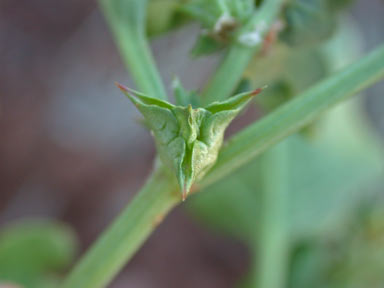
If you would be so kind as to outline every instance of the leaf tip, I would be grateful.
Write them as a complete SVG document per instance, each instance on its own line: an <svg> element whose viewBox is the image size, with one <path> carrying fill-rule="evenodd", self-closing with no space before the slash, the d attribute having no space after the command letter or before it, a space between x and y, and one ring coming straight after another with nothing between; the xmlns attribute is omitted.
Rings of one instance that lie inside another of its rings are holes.
<svg viewBox="0 0 384 288"><path fill-rule="evenodd" d="M187 191L186 187L184 187L182 193L182 201L183 203L186 199L187 195Z"/></svg>
<svg viewBox="0 0 384 288"><path fill-rule="evenodd" d="M113 83L124 93L125 93L129 92L129 88L124 85L119 83L116 81Z"/></svg>
<svg viewBox="0 0 384 288"><path fill-rule="evenodd" d="M179 177L179 182L181 194L181 196L182 201L183 203L186 199L189 193L191 188L191 184L190 181L187 180L182 177L184 179L180 179Z"/></svg>
<svg viewBox="0 0 384 288"><path fill-rule="evenodd" d="M255 96L259 94L266 88L267 88L267 85L264 86L260 88L258 88L254 90L250 93L251 96Z"/></svg>

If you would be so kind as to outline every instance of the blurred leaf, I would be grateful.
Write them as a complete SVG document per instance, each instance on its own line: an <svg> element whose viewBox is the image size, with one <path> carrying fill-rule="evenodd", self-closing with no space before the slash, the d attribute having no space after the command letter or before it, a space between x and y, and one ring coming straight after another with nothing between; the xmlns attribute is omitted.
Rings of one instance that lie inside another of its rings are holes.
<svg viewBox="0 0 384 288"><path fill-rule="evenodd" d="M321 239L306 239L295 248L292 256L291 277L289 287L296 288L303 288L310 287L319 288L323 287L336 288L363 288L367 287L380 288L384 282L384 276L382 272L384 268L384 205L382 197L375 197L371 198L370 203L364 203L364 207L359 207L354 211L354 215L347 221L345 225L330 237L324 237Z"/></svg>
<svg viewBox="0 0 384 288"><path fill-rule="evenodd" d="M153 36L168 32L183 25L188 23L191 19L185 15L182 11L181 7L190 0L149 0L147 8L147 21L146 26L148 35Z"/></svg>
<svg viewBox="0 0 384 288"><path fill-rule="evenodd" d="M255 102L260 105L263 111L270 112L295 96L326 76L329 70L330 64L327 62L321 47L311 48L292 48L280 43L274 46L270 53L262 57L255 57L245 72L245 77L251 81L253 87L267 84L268 88L265 92L255 99ZM316 132L316 122L300 130L305 135L310 137Z"/></svg>
<svg viewBox="0 0 384 288"><path fill-rule="evenodd" d="M171 29L175 26L174 22L175 17L179 5L178 2L180 1L172 0L153 0L149 1L147 9L147 22L146 26L148 35L156 35L167 31Z"/></svg>
<svg viewBox="0 0 384 288"><path fill-rule="evenodd" d="M220 16L221 12L217 5L216 1L210 0L207 1L203 0L192 0L182 6L181 9L182 11L194 19L199 21L202 26L208 28L212 28L215 24L217 20Z"/></svg>
<svg viewBox="0 0 384 288"><path fill-rule="evenodd" d="M353 102L349 102L329 112L319 125L317 137L313 142L299 136L291 137L288 144L290 169L289 173L290 207L289 217L292 237L296 239L310 235L314 235L337 226L338 221L342 221L342 217L367 191L362 189L378 176L382 168L382 157L381 152L376 142L368 132L363 120L359 118ZM251 233L256 229L258 216L257 201L259 185L257 159L253 164L239 171L221 183L209 187L205 193L200 193L192 198L190 204L196 215L214 227L248 241Z"/></svg>
<svg viewBox="0 0 384 288"><path fill-rule="evenodd" d="M172 87L175 99L175 104L178 106L186 106L189 104L191 104L191 93L187 91L186 90L183 86L178 78L175 78L172 82Z"/></svg>
<svg viewBox="0 0 384 288"><path fill-rule="evenodd" d="M55 274L63 270L70 264L74 257L76 249L76 243L74 234L68 227L60 223L44 220L29 220L17 223L3 229L0 233L0 281L8 281L24 285L27 288L56 287L52 285L57 280Z"/></svg>
<svg viewBox="0 0 384 288"><path fill-rule="evenodd" d="M324 57L331 72L341 69L354 61L359 58L359 57L363 51L364 39L359 27L359 23L351 16L347 16L343 15L345 16L339 18L338 30L336 32L333 37L323 44L320 48L325 57ZM346 43L348 43L348 47L346 49Z"/></svg>
<svg viewBox="0 0 384 288"><path fill-rule="evenodd" d="M332 109L328 114L317 126L317 139L314 139L314 143L309 145L303 141L298 141L292 146L291 155L295 167L291 170L292 194L291 216L293 233L297 236L304 236L310 233L337 226L337 220L343 220L341 217L345 211L354 206L366 193L372 180L377 179L382 171L382 152L380 147L357 108L356 102L352 101Z"/></svg>
<svg viewBox="0 0 384 288"><path fill-rule="evenodd" d="M273 83L270 85L268 87L262 95L256 99L256 103L262 107L263 111L271 111L273 110L285 102L292 98L294 94L291 85L286 81L282 80Z"/></svg>
<svg viewBox="0 0 384 288"><path fill-rule="evenodd" d="M181 6L181 10L192 18L200 23L203 29L198 37L197 42L192 50L192 55L195 57L216 52L225 47L231 42L235 31L246 22L252 14L255 8L254 0L239 0L235 1L225 0L192 0Z"/></svg>
<svg viewBox="0 0 384 288"><path fill-rule="evenodd" d="M358 102L349 102L330 111L316 123L316 134L309 138L292 137L288 146L291 151L291 186L292 200L290 217L292 237L298 237L319 232L323 229L329 229L328 225L342 221L339 217L358 201L366 191L359 189L369 184L371 180L378 176L382 168L382 151L358 107ZM350 18L343 18L338 31L331 40L315 48L299 48L293 49L281 44L274 47L266 57L257 57L250 65L245 76L255 87L266 84L270 86L257 99L272 109L328 73L341 68L355 59L361 45L359 43L361 37L356 32L356 26ZM257 224L257 202L259 169L257 159L253 163L228 177L227 182L211 186L206 193L200 193L196 197L197 205L190 204L203 219L207 219L212 226L217 225L223 230L236 235L246 240ZM238 223L238 227L234 230L232 225L227 225L227 221L221 221L220 217L229 217ZM242 189L238 189L230 181L242 181ZM345 49L345 42L351 43L352 47ZM240 207L250 210L244 212ZM225 207L219 207L223 201ZM236 206L232 211L230 206Z"/></svg>
<svg viewBox="0 0 384 288"><path fill-rule="evenodd" d="M333 259L327 253L326 246L320 241L309 238L309 240L299 244L294 247L293 252L291 256L289 284L288 287L297 288L305 288L309 287L318 288L322 287L326 272L327 269ZM332 256L338 257L333 254Z"/></svg>
<svg viewBox="0 0 384 288"><path fill-rule="evenodd" d="M353 0L329 0L327 1L329 6L330 10L337 10L345 8L353 2L355 1Z"/></svg>
<svg viewBox="0 0 384 288"><path fill-rule="evenodd" d="M251 84L249 80L250 79L243 78L239 83L236 88L234 93L236 94L245 92L251 90L252 90ZM265 92L264 90L263 92Z"/></svg>
<svg viewBox="0 0 384 288"><path fill-rule="evenodd" d="M330 37L335 27L335 11L329 6L327 1L321 0L290 0L287 4L283 12L285 23L286 21L286 28L281 34L281 39L292 46L316 44L325 40Z"/></svg>
<svg viewBox="0 0 384 288"><path fill-rule="evenodd" d="M247 180L247 174L252 174L256 182L259 176L257 162L256 161L245 166L226 179L213 185L201 193L194 195L187 203L196 218L203 222L214 230L221 231L237 237L246 241L252 238L257 225L258 214L258 196L257 192L253 190Z"/></svg>
<svg viewBox="0 0 384 288"><path fill-rule="evenodd" d="M219 42L214 39L209 35L200 35L191 51L191 55L194 57L197 57L217 52L223 49L225 45L224 44Z"/></svg>
<svg viewBox="0 0 384 288"><path fill-rule="evenodd" d="M223 15L228 14L226 15L232 17L239 23L243 23L252 13L255 7L255 4L253 0L239 0L235 1L229 0L191 0L182 6L182 10L196 20L200 22L203 27L210 29L214 28L218 21Z"/></svg>
<svg viewBox="0 0 384 288"><path fill-rule="evenodd" d="M174 93L175 100L175 104L178 106L188 106L190 103L194 108L198 107L201 107L200 99L196 91L189 91L185 89L178 78L175 78L172 83L173 95Z"/></svg>
<svg viewBox="0 0 384 288"><path fill-rule="evenodd" d="M253 12L255 7L256 7L256 2L252 0L242 0L234 1L228 0L227 2L230 10L235 17L236 18L242 21L246 20L249 16L250 17Z"/></svg>
<svg viewBox="0 0 384 288"><path fill-rule="evenodd" d="M249 65L245 73L245 77L251 81L253 87L258 87L262 85L275 86L274 89L283 89L286 94L285 100L286 100L301 92L324 77L328 72L327 62L320 47L312 48L292 48L282 44L276 44L270 52L270 53L262 57L256 56ZM271 101L275 102L276 100L267 98L275 97L266 89L266 94L256 98L267 107L276 109L276 105L270 105L266 102Z"/></svg>

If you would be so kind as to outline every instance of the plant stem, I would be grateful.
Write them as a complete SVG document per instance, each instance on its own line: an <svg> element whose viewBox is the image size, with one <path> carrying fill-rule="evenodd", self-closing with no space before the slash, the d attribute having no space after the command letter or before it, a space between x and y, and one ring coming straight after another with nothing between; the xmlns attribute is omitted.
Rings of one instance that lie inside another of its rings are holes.
<svg viewBox="0 0 384 288"><path fill-rule="evenodd" d="M226 145L222 148L216 164L201 183L201 187L205 187L227 175L256 156L263 152L272 145L276 143L285 137L299 130L310 123L330 107L366 88L376 82L384 78L384 46L381 46L360 60L339 72L320 82L314 86L278 108L273 112L243 130L230 139Z"/></svg>
<svg viewBox="0 0 384 288"><path fill-rule="evenodd" d="M229 10L227 4L224 0L216 0L216 3L217 5L220 9L222 13L229 13Z"/></svg>
<svg viewBox="0 0 384 288"><path fill-rule="evenodd" d="M238 42L236 42L231 46L217 70L210 81L205 88L202 95L202 100L206 104L216 101L224 100L225 98L229 97L241 79L244 71L245 70L254 54L259 50L262 45L262 42L254 46L247 46ZM259 27L260 37L264 35L276 18L284 1L285 0L266 0L260 8L254 14L254 15L247 24L239 33L239 35L255 30L255 27Z"/></svg>
<svg viewBox="0 0 384 288"><path fill-rule="evenodd" d="M147 0L100 0L100 5L108 23L113 33L116 43L124 62L130 71L140 91L154 98L158 98L163 100L167 100L167 94L150 50L145 31L146 12Z"/></svg>
<svg viewBox="0 0 384 288"><path fill-rule="evenodd" d="M101 236L97 241L74 268L61 287L64 288L96 288L105 287L120 270L123 266L134 254L165 216L180 200L180 194L178 193L176 181L171 181L166 173L162 169L158 169L151 176L147 183L123 212Z"/></svg>
<svg viewBox="0 0 384 288"><path fill-rule="evenodd" d="M384 47L382 46L349 67L325 80L274 111L269 115L239 133L223 148L216 165L196 189L205 187L226 176L235 169L249 161L288 135L295 132L312 121L328 108L342 100L358 92L384 77ZM145 186L111 226L107 229L76 266L61 288L96 288L105 287L144 242L159 222L181 199L175 179L169 177L164 170L160 169L155 171Z"/></svg>
<svg viewBox="0 0 384 288"><path fill-rule="evenodd" d="M288 140L285 140L263 153L260 158L261 172L261 184L260 225L260 229L255 237L257 250L254 259L258 259L258 263L255 266L256 272L251 274L256 276L253 280L253 287L266 288L284 288L286 285L286 281L288 261L289 238L288 231L287 212L288 203L287 156Z"/></svg>

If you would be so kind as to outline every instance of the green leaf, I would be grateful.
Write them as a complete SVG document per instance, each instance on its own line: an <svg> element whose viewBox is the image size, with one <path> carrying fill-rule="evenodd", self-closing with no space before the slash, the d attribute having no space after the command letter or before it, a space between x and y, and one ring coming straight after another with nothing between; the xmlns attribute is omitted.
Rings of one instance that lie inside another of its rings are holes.
<svg viewBox="0 0 384 288"><path fill-rule="evenodd" d="M292 239L306 237L337 228L350 208L360 200L362 196L367 194L367 185L378 178L383 168L382 160L384 156L379 145L356 108L356 102L350 102L333 109L318 124L316 136L312 141L298 135L285 140L287 145L289 172L286 180L288 185L290 198L289 203L288 223ZM252 234L259 222L254 220L259 218L259 200L261 177L261 167L257 159L219 183L209 187L206 192L200 193L193 197L189 203L198 216L215 229L219 229L236 236L248 242L252 240ZM348 199L349 205L344 202Z"/></svg>
<svg viewBox="0 0 384 288"><path fill-rule="evenodd" d="M353 2L355 1L353 0L328 0L328 5L330 9L330 10L335 11L346 8L349 5Z"/></svg>
<svg viewBox="0 0 384 288"><path fill-rule="evenodd" d="M205 187L219 179L227 175L237 167L243 165L272 145L287 136L301 129L311 123L323 113L332 106L353 95L372 84L384 78L384 46L380 46L372 52L360 60L313 86L293 99L287 102L260 120L241 131L230 139L227 144L221 149L220 156L217 161L214 168L209 172L199 186Z"/></svg>
<svg viewBox="0 0 384 288"><path fill-rule="evenodd" d="M182 10L201 23L203 27L214 30L223 15L229 17L233 18L237 23L244 23L252 14L255 8L255 3L251 0L239 0L235 1L229 0L192 0L182 6Z"/></svg>
<svg viewBox="0 0 384 288"><path fill-rule="evenodd" d="M229 48L215 73L214 73L204 89L202 97L203 101L208 104L217 100L223 100L229 97L235 89L243 77L243 73L254 55L261 47L263 40L258 43L252 43L252 45L246 45L237 39ZM284 2L283 0L270 0L268 1L264 1L260 7L256 10L252 9L252 14L242 27L235 33L241 36L242 35L246 35L250 33L255 33L255 29L257 28L256 32L261 40L276 19Z"/></svg>
<svg viewBox="0 0 384 288"><path fill-rule="evenodd" d="M336 25L335 12L329 8L327 1L321 0L293 0L288 2L283 12L286 24L286 28L280 35L283 40L289 44L295 46L316 44L330 37Z"/></svg>
<svg viewBox="0 0 384 288"><path fill-rule="evenodd" d="M16 223L15 223L3 229L0 233L0 281L7 281L25 285L26 288L32 288L53 287L55 286L43 286L48 284L52 279L52 275L63 271L72 261L74 257L76 249L76 242L74 234L66 225L52 221L44 220L30 220Z"/></svg>
<svg viewBox="0 0 384 288"><path fill-rule="evenodd" d="M212 28L215 24L217 20L220 16L220 10L216 4L216 1L210 0L206 1L202 0L193 0L195 1L190 1L182 6L180 7L181 11L185 13L191 17L199 21L203 27L209 28L208 27Z"/></svg>
<svg viewBox="0 0 384 288"><path fill-rule="evenodd" d="M201 36L200 34L194 46L191 51L191 55L194 57L198 57L204 55L212 54L221 50L225 47L224 43L221 43L214 39L211 35L207 34L202 34Z"/></svg>
<svg viewBox="0 0 384 288"><path fill-rule="evenodd" d="M251 16L255 9L254 2L249 0L239 0L235 1L223 0L193 0L183 5L181 9L190 16L200 22L204 29L198 37L197 41L191 52L194 57L214 53L226 47L235 40L236 31L244 25Z"/></svg>
<svg viewBox="0 0 384 288"><path fill-rule="evenodd" d="M181 106L187 106L190 104L194 107L199 106L200 102L200 100L196 92L194 91L187 91L182 85L178 78L175 78L172 83L172 87L174 94L176 105Z"/></svg>
<svg viewBox="0 0 384 288"><path fill-rule="evenodd" d="M182 21L179 21L179 13L180 1L176 0L150 0L147 7L146 27L147 33L150 36L157 35L168 31L180 25Z"/></svg>
<svg viewBox="0 0 384 288"><path fill-rule="evenodd" d="M346 288L381 287L384 280L383 274L384 264L384 228L383 222L384 216L384 205L382 197L378 193L372 197L365 197L363 201L352 211L351 215L340 228L332 234L328 233L322 237L312 238L306 238L293 248L291 271L290 287L295 288L302 288L311 287L318 288L322 287L337 288Z"/></svg>
<svg viewBox="0 0 384 288"><path fill-rule="evenodd" d="M135 105L144 117L154 136L158 153L165 166L172 170L176 176L181 188L183 200L187 196L193 183L201 179L215 163L223 141L225 129L252 97L261 92L261 89L236 95L228 100L223 102L216 102L204 108L192 108L192 105L184 106L176 106L165 101L160 100L148 97L140 93L118 84L118 86L130 99Z"/></svg>
<svg viewBox="0 0 384 288"><path fill-rule="evenodd" d="M248 67L245 72L244 76L249 80L253 87L257 87L262 83L268 83L269 89L259 97L257 99L257 103L261 105L264 111L269 112L276 108L299 93L303 91L326 76L328 71L326 60L321 50L321 47L309 48L292 48L280 43L275 45L271 51L266 55L262 57L258 55L250 62Z"/></svg>

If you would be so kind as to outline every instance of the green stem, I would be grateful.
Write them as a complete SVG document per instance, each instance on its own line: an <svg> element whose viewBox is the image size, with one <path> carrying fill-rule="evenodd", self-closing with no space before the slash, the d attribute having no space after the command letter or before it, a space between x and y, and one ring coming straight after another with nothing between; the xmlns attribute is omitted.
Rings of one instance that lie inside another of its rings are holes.
<svg viewBox="0 0 384 288"><path fill-rule="evenodd" d="M205 104L226 99L233 92L240 80L253 55L262 47L262 42L254 46L248 46L237 42L232 45L215 73L212 78L203 91L202 98ZM254 27L260 27L260 36L262 37L268 30L268 29L275 20L282 5L285 0L267 0L255 13L248 23L239 33L239 35L250 32L256 28Z"/></svg>
<svg viewBox="0 0 384 288"><path fill-rule="evenodd" d="M222 13L229 13L229 9L226 2L224 1L226 0L216 0L216 2Z"/></svg>
<svg viewBox="0 0 384 288"><path fill-rule="evenodd" d="M167 94L150 50L145 31L146 12L147 0L132 0L128 1L122 0L100 0L100 5L108 23L114 35L114 38L123 60L127 67L129 67L132 75L140 91L152 97L167 100Z"/></svg>
<svg viewBox="0 0 384 288"><path fill-rule="evenodd" d="M322 81L283 105L270 114L246 128L231 138L221 150L218 160L215 165L209 173L203 180L200 185L204 187L213 183L224 177L249 161L285 137L299 130L310 123L317 117L332 106L366 88L376 82L384 78L384 46L381 46L352 65Z"/></svg>
<svg viewBox="0 0 384 288"><path fill-rule="evenodd" d="M147 183L123 212L101 236L97 241L74 268L61 287L64 288L96 288L105 287L141 246L150 234L167 214L180 200L180 196L176 182L170 180L163 170L159 169L151 175Z"/></svg>
<svg viewBox="0 0 384 288"><path fill-rule="evenodd" d="M260 229L255 237L257 250L254 259L258 259L258 263L255 266L256 272L251 274L256 276L253 280L254 285L251 287L266 288L282 288L286 287L288 259L289 240L287 219L288 213L287 209L288 205L287 154L287 145L289 140L285 140L270 149L261 155L260 159L261 171L261 184L260 225Z"/></svg>

